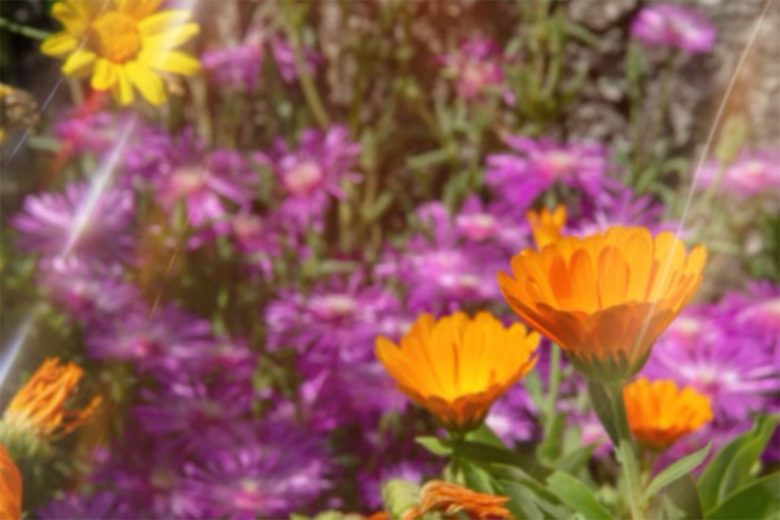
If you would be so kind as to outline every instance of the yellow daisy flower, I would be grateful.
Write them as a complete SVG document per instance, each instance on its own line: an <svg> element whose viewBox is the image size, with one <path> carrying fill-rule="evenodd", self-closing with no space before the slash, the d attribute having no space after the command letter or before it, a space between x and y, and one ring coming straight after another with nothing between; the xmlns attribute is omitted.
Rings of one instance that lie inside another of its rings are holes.
<svg viewBox="0 0 780 520"><path fill-rule="evenodd" d="M133 101L136 88L149 103L158 106L165 102L166 96L160 73L165 72L190 76L200 70L199 60L173 49L183 44L200 31L197 23L189 22L190 12L186 10L158 10L163 0L64 0L53 5L52 14L63 25L64 30L45 39L40 48L45 55L66 59L61 70L66 76L77 77L91 76L91 87L98 91L110 91L121 105L127 105Z"/></svg>
<svg viewBox="0 0 780 520"><path fill-rule="evenodd" d="M433 414L449 429L455 431L467 431L476 427L483 421L491 405L534 366L536 359L535 350L540 339L538 334L530 333L519 323L505 329L500 321L488 313L481 312L471 319L461 311L436 321L431 315L425 314L419 318L397 346L383 336L376 340L376 355L385 368L396 381L400 389L413 401Z"/></svg>
<svg viewBox="0 0 780 520"><path fill-rule="evenodd" d="M691 387L678 388L672 380L659 380L651 382L644 377L624 386L624 398L628 423L632 433L638 444L644 448L656 451L664 451L680 438L699 429L713 418L710 399Z"/></svg>
<svg viewBox="0 0 780 520"><path fill-rule="evenodd" d="M565 351L570 362L589 379L604 382L623 381L636 374L646 362L653 344L695 294L701 284L706 252L704 246L697 246L686 254L684 243L668 231L653 237L645 227L613 227L606 231L583 238L565 237L537 251L528 248L511 259L512 276L499 272L498 281L503 295L514 312L524 321L556 343Z"/></svg>

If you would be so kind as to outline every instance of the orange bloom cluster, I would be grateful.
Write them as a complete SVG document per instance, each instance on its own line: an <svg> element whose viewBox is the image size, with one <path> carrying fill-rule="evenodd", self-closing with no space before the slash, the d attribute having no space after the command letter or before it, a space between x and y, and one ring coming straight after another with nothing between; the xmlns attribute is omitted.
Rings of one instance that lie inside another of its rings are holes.
<svg viewBox="0 0 780 520"><path fill-rule="evenodd" d="M678 388L672 380L659 380L651 382L645 378L640 378L624 387L624 398L629 426L637 443L644 448L657 451L665 450L680 438L699 429L713 418L710 399L690 387Z"/></svg>
<svg viewBox="0 0 780 520"><path fill-rule="evenodd" d="M8 405L3 416L3 423L17 431L29 431L39 438L45 440L54 440L69 433L82 424L100 403L102 399L97 395L85 408L77 410L65 410L65 404L84 374L83 369L72 363L60 365L57 358L49 358L17 392Z"/></svg>
<svg viewBox="0 0 780 520"><path fill-rule="evenodd" d="M4 446L0 443L0 517L4 520L17 520L21 518L21 507L22 483L20 473Z"/></svg>
<svg viewBox="0 0 780 520"><path fill-rule="evenodd" d="M566 220L566 207L560 204L552 213L546 207L538 212L529 211L525 214L530 226L534 240L539 250L550 244L557 242L561 237L561 230L565 224Z"/></svg>
<svg viewBox="0 0 780 520"><path fill-rule="evenodd" d="M661 232L654 238L645 227L613 227L607 231L583 238L567 237L546 246L540 252L528 249L513 257L511 264L513 277L503 273L498 273L498 281L505 299L519 317L562 347L573 365L590 379L606 382L626 380L640 370L648 358L652 344L696 293L701 283L706 254L704 246L697 246L687 255L683 243L670 232Z"/></svg>
<svg viewBox="0 0 780 520"><path fill-rule="evenodd" d="M429 481L421 490L421 500L419 504L404 514L401 520L417 520L432 512L439 512L446 516L454 516L461 513L470 519L481 520L508 519L512 518L511 513L502 505L510 499L506 497L479 493L458 485L441 481Z"/></svg>
<svg viewBox="0 0 780 520"><path fill-rule="evenodd" d="M462 311L436 321L431 315L422 314L397 346L383 336L376 340L376 356L409 398L432 413L450 430L467 431L476 427L483 421L492 403L505 392L533 367L536 361L535 350L540 339L537 333L529 333L521 323L505 328L500 321L483 311L471 319Z"/></svg>

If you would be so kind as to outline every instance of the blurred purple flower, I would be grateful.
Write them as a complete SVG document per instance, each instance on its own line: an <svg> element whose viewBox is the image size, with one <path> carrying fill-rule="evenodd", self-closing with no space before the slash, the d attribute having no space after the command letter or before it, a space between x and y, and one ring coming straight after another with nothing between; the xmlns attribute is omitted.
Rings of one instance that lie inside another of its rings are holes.
<svg viewBox="0 0 780 520"><path fill-rule="evenodd" d="M573 188L581 190L597 201L601 198L608 165L606 151L602 145L594 143L571 143L564 146L547 139L536 140L522 136L508 136L503 141L517 153L507 153L493 154L487 157L486 183L495 193L501 202L520 211L525 210L539 195L559 182Z"/></svg>
<svg viewBox="0 0 780 520"><path fill-rule="evenodd" d="M611 179L605 178L601 196L595 200L591 198L583 198L581 204L581 215L572 215L569 220L574 222L574 226L566 226L574 229L574 233L579 236L586 236L600 231L604 231L611 226L640 226L648 228L652 234L667 230L676 230L677 223L662 220L664 208L661 204L654 202L650 196L636 197L631 189L623 186Z"/></svg>
<svg viewBox="0 0 780 520"><path fill-rule="evenodd" d="M652 379L669 378L682 385L691 386L710 397L716 419L743 421L753 412L760 412L765 408L768 394L780 390L780 382L772 356L768 349L743 332L741 327L731 327L735 317L732 311L721 306L713 308L703 317L700 309L693 308L692 314L683 310L681 317L692 316L694 320L705 320L703 324L697 324L705 333L686 336L684 340L673 329L671 334L664 334L657 343L643 373Z"/></svg>
<svg viewBox="0 0 780 520"><path fill-rule="evenodd" d="M251 429L242 424L249 416L253 400L257 398L250 379L236 381L227 378L224 372L221 377L211 378L207 384L196 375L177 381L173 378L163 382L162 388L157 391L141 390L144 403L133 408L133 413L140 429L153 436L163 436L170 441L173 447L186 453L205 456L212 450L251 443Z"/></svg>
<svg viewBox="0 0 780 520"><path fill-rule="evenodd" d="M259 80L264 56L262 44L258 42L250 41L228 48L222 48L204 52L200 59L205 70L210 71L216 83L220 84L233 89L244 89L248 91L254 90Z"/></svg>
<svg viewBox="0 0 780 520"><path fill-rule="evenodd" d="M327 478L330 468L322 449L314 438L301 431L283 423L265 424L258 437L248 444L238 445L232 449L214 452L202 465L189 467L193 483L192 490L199 495L206 506L207 518L250 519L261 517L283 518L294 512L306 511L308 504L331 485Z"/></svg>
<svg viewBox="0 0 780 520"><path fill-rule="evenodd" d="M508 212L506 208L496 204L488 205L482 203L477 195L472 195L466 199L455 217L454 225L460 239L473 244L493 244L501 246L508 258L512 255L530 246L531 231L524 215Z"/></svg>
<svg viewBox="0 0 780 520"><path fill-rule="evenodd" d="M116 318L101 320L86 331L87 354L92 357L102 359L113 359L133 362L141 371L175 370L180 367L193 365L203 361L200 358L214 341L210 324L179 309L171 303L158 308L152 314L148 308L138 308Z"/></svg>
<svg viewBox="0 0 780 520"><path fill-rule="evenodd" d="M754 337L763 342L771 349L778 352L780 341L780 285L774 284L768 281L754 281L749 284L747 292L730 292L724 298L723 307L734 312L734 327L745 335Z"/></svg>
<svg viewBox="0 0 780 520"><path fill-rule="evenodd" d="M743 151L739 158L725 169L721 175L721 164L716 161L709 161L699 172L697 188L702 189L708 189L722 175L718 189L718 193L748 197L771 193L777 198L777 188L780 184L780 153L776 150L763 150L754 152Z"/></svg>
<svg viewBox="0 0 780 520"><path fill-rule="evenodd" d="M503 83L504 75L503 70L504 58L499 48L493 41L476 36L462 40L457 50L438 58L444 67L443 71L445 76L452 79L456 82L458 96L467 101L472 101L492 90L498 93L506 92L506 88Z"/></svg>
<svg viewBox="0 0 780 520"><path fill-rule="evenodd" d="M673 4L655 4L643 8L634 19L631 25L631 34L648 47L658 46L676 48L689 54L708 52L713 48L716 37L715 27L705 18L694 11Z"/></svg>
<svg viewBox="0 0 780 520"><path fill-rule="evenodd" d="M515 442L522 442L531 440L538 436L538 428L536 420L537 411L526 390L522 385L515 385L502 397L493 404L484 423L510 448Z"/></svg>
<svg viewBox="0 0 780 520"><path fill-rule="evenodd" d="M284 347L292 347L305 356L301 359L307 364L327 365L335 361L349 363L373 359L373 341L377 333L378 324L387 313L393 313L399 304L391 294L378 285L365 286L362 275L355 274L345 281L339 277L317 283L307 295L293 290L280 291L279 297L266 307L264 320L268 329L268 348L274 350Z"/></svg>
<svg viewBox="0 0 780 520"><path fill-rule="evenodd" d="M120 501L114 493L100 492L90 496L74 494L70 493L59 499L51 501L43 508L38 510L36 518L43 520L70 520L79 519L102 520L122 520L134 518L128 510L127 504Z"/></svg>
<svg viewBox="0 0 780 520"><path fill-rule="evenodd" d="M279 219L292 221L297 229L302 230L310 228L321 232L323 224L322 215L332 196L340 199L346 196L340 186L342 181L358 182L362 177L353 171L360 150L360 146L350 141L347 129L340 126L334 126L324 133L311 129L303 131L296 149L292 150L283 140L277 140L273 148L267 153L258 153L254 156L259 163L270 168L278 180L284 197L279 210Z"/></svg>
<svg viewBox="0 0 780 520"><path fill-rule="evenodd" d="M296 63L295 55L293 47L283 37L275 37L270 39L271 52L278 69L280 76L285 83L290 84L294 82L298 79L299 73ZM302 50L305 66L309 75L314 75L318 66L323 62L321 55L312 49L304 48Z"/></svg>
<svg viewBox="0 0 780 520"><path fill-rule="evenodd" d="M116 188L107 188L99 191L87 182L66 184L63 192L29 195L24 199L22 211L11 218L11 223L20 233L18 243L20 248L48 257L73 255L87 259L108 263L129 261L134 243L130 230L134 209L133 195L129 191Z"/></svg>
<svg viewBox="0 0 780 520"><path fill-rule="evenodd" d="M116 316L128 311L142 300L137 286L122 280L124 270L118 265L110 266L99 264L89 264L78 258L73 257L67 258L57 257L43 260L39 263L39 273L38 278L40 286L44 288L51 299L76 319L85 323Z"/></svg>
<svg viewBox="0 0 780 520"><path fill-rule="evenodd" d="M69 114L64 114L53 123L51 128L55 136L61 143L64 148L63 154L93 152L98 154L106 151L118 138L117 129L123 126L117 119L116 115L109 112L93 112L81 113L77 110Z"/></svg>

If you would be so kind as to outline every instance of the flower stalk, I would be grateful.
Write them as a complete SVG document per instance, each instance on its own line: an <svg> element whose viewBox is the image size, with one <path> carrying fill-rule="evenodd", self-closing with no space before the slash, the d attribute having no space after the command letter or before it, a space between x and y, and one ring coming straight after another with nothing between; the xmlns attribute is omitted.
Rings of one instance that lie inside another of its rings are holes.
<svg viewBox="0 0 780 520"><path fill-rule="evenodd" d="M646 518L647 505L644 496L637 452L634 443L628 423L623 393L623 383L616 383L605 386L611 397L618 438L618 443L615 449L621 465L626 485L626 494L632 520L642 520Z"/></svg>

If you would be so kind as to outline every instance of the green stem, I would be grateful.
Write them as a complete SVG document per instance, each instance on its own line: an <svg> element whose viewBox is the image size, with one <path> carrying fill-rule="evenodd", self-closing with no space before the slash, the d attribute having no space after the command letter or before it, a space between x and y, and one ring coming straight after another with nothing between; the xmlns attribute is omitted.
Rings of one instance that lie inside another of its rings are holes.
<svg viewBox="0 0 780 520"><path fill-rule="evenodd" d="M619 442L615 448L621 465L626 482L626 493L628 502L633 520L644 520L647 516L638 458L631 433L628 424L625 407L622 383L607 385L608 390L611 395L614 410L614 414Z"/></svg>
<svg viewBox="0 0 780 520"><path fill-rule="evenodd" d="M549 388L545 408L545 439L550 433L554 422L554 418L556 411L556 406L561 377L560 363L561 357L561 348L557 345L552 343L551 350L551 357L549 371Z"/></svg>
<svg viewBox="0 0 780 520"><path fill-rule="evenodd" d="M305 61L298 29L294 24L288 22L287 29L289 40L294 52L296 69L306 101L313 115L317 122L323 129L327 129L330 125L330 119L319 96L308 67Z"/></svg>
<svg viewBox="0 0 780 520"><path fill-rule="evenodd" d="M0 27L8 30L11 32L36 40L43 40L50 36L49 32L37 29L16 23L4 18L0 17Z"/></svg>

